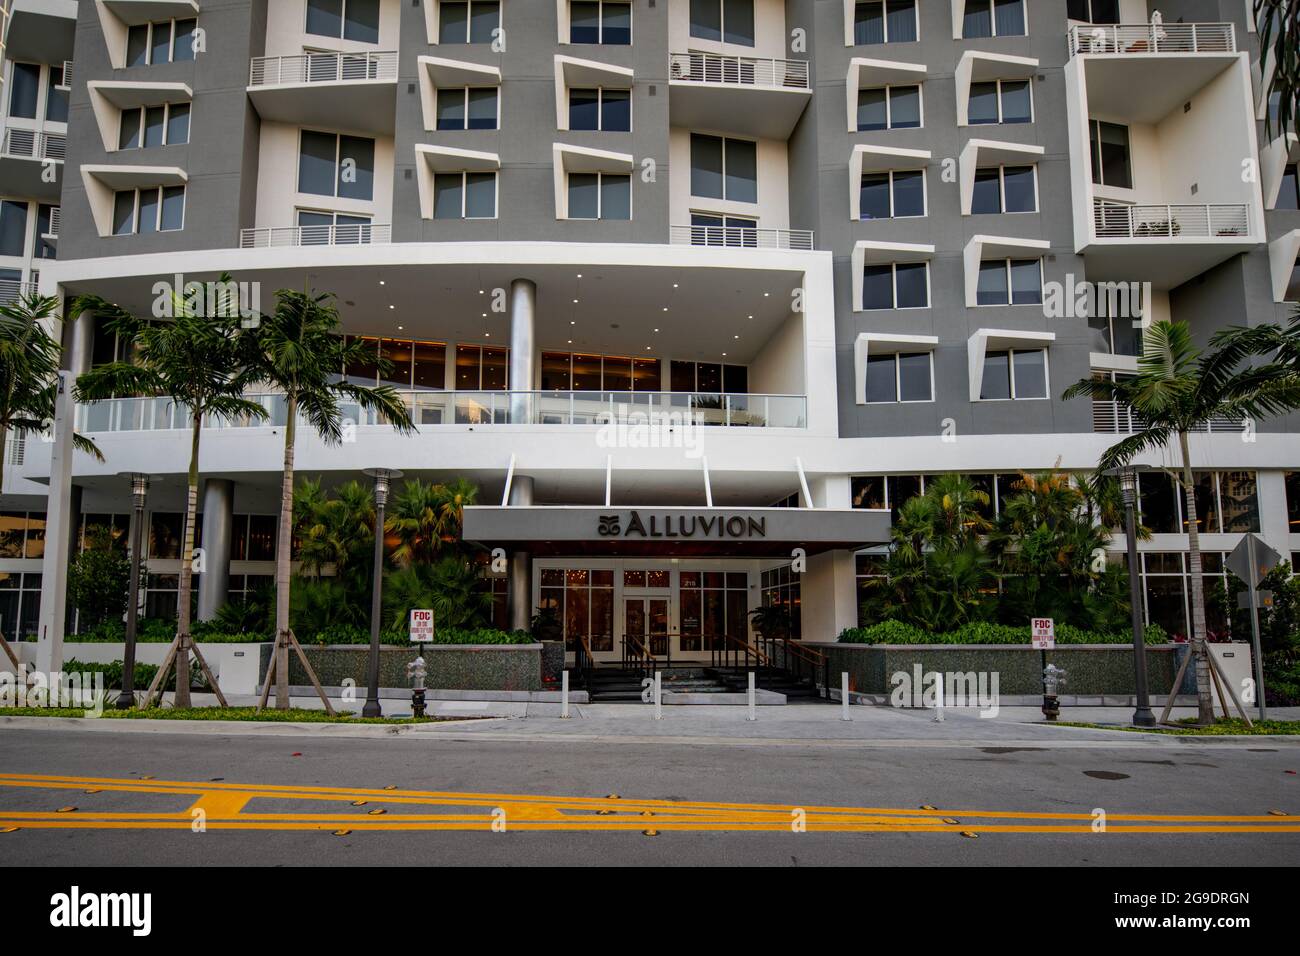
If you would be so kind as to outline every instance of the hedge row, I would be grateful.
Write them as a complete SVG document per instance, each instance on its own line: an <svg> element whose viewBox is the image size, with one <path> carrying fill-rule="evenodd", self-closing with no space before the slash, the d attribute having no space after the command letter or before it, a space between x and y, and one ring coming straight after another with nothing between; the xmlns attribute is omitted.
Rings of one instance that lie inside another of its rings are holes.
<svg viewBox="0 0 1300 956"><path fill-rule="evenodd" d="M1031 643L1031 629L1028 625L1016 626L985 622L971 622L951 631L931 632L916 626L893 620L886 620L870 626L844 629L837 640L841 643L899 645L938 644L999 645L1026 645ZM1128 632L1113 634L1098 633L1066 624L1056 624L1056 645L1103 644L1132 644L1132 634ZM1168 642L1168 635L1159 625L1151 624L1145 630L1145 643L1150 644L1163 644Z"/></svg>
<svg viewBox="0 0 1300 956"><path fill-rule="evenodd" d="M494 628L463 629L441 629L436 632L434 643L463 645L474 644L502 645L531 643L535 640L528 631L505 632ZM368 644L370 640L369 630L355 625L337 624L311 635L297 634L300 643L305 645ZM274 641L274 635L267 633L230 633L195 627L193 636L196 642L205 644L226 643L264 643ZM120 643L124 641L123 629L105 627L86 634L65 636L65 642L88 643ZM164 628L154 626L140 629L137 636L138 643L168 643L174 638L174 624ZM405 646L410 645L409 634L404 630L387 630L380 633L381 644Z"/></svg>

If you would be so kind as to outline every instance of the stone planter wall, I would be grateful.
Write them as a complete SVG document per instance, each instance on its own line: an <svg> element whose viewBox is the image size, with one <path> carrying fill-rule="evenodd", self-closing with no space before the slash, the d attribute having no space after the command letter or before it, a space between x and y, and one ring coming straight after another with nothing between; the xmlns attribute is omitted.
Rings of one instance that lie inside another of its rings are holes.
<svg viewBox="0 0 1300 956"><path fill-rule="evenodd" d="M542 690L542 644L502 645L432 645L423 645L419 652L413 647L384 646L380 648L380 687L410 688L407 666L421 652L428 668L425 685L428 689L464 690ZM359 688L366 688L368 645L304 646L304 651L322 685L328 687L340 687L349 677ZM294 685L309 685L308 678L296 654L291 654L290 683Z"/></svg>

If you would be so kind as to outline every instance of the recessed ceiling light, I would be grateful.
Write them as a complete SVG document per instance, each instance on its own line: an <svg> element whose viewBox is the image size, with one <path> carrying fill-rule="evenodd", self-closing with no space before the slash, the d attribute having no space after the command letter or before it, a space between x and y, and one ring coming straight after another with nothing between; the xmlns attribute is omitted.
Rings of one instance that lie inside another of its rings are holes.
<svg viewBox="0 0 1300 956"><path fill-rule="evenodd" d="M576 298L574 298L572 302L576 304L580 301Z"/></svg>
<svg viewBox="0 0 1300 956"><path fill-rule="evenodd" d="M662 310L663 312L667 312L668 311L668 307L663 307Z"/></svg>
<svg viewBox="0 0 1300 956"><path fill-rule="evenodd" d="M577 278L580 279L583 277L582 274L577 274Z"/></svg>
<svg viewBox="0 0 1300 956"><path fill-rule="evenodd" d="M571 319L570 324L571 326L576 325L576 321L572 320Z"/></svg>
<svg viewBox="0 0 1300 956"><path fill-rule="evenodd" d="M484 290L482 289L480 289L478 294L482 295L485 294Z"/></svg>
<svg viewBox="0 0 1300 956"><path fill-rule="evenodd" d="M381 286L386 284L385 280L379 280L379 283Z"/></svg>
<svg viewBox="0 0 1300 956"><path fill-rule="evenodd" d="M655 328L652 330L656 333L660 332L659 328Z"/></svg>
<svg viewBox="0 0 1300 956"><path fill-rule="evenodd" d="M487 313L481 313L482 317L487 317Z"/></svg>
<svg viewBox="0 0 1300 956"><path fill-rule="evenodd" d="M726 357L728 353L727 352L723 352L721 353L723 357Z"/></svg>
<svg viewBox="0 0 1300 956"><path fill-rule="evenodd" d="M679 287L678 283L673 283L673 288L677 288Z"/></svg>
<svg viewBox="0 0 1300 956"><path fill-rule="evenodd" d="M733 335L733 339L739 340L739 335L737 334L738 335Z"/></svg>
<svg viewBox="0 0 1300 956"><path fill-rule="evenodd" d="M398 324L397 329L400 331L404 330L404 326Z"/></svg>
<svg viewBox="0 0 1300 956"><path fill-rule="evenodd" d="M763 293L764 297L770 297L770 293L766 292Z"/></svg>
<svg viewBox="0 0 1300 956"><path fill-rule="evenodd" d="M490 332L485 332L485 337L490 337Z"/></svg>
<svg viewBox="0 0 1300 956"><path fill-rule="evenodd" d="M391 303L389 307L391 311L395 309L395 305L391 305Z"/></svg>
<svg viewBox="0 0 1300 956"><path fill-rule="evenodd" d="M573 340L572 339L568 339L567 342L567 344L572 344Z"/></svg>

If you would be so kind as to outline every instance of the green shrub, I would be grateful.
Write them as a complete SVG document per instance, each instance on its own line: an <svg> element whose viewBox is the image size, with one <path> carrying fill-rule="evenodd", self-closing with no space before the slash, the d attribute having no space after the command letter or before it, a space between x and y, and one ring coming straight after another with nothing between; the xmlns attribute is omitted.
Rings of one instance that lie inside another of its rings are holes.
<svg viewBox="0 0 1300 956"><path fill-rule="evenodd" d="M107 663L81 662L74 659L69 659L63 663L63 672L69 674L103 674L104 685L106 689L121 689L125 661L119 660ZM139 691L146 690L157 675L158 666L137 662L134 669L134 688ZM191 662L190 677L191 689L207 689L207 683L196 660ZM175 686L170 678L167 687Z"/></svg>
<svg viewBox="0 0 1300 956"><path fill-rule="evenodd" d="M894 620L885 620L869 626L845 629L837 639L842 643L897 645L938 644L971 645L1029 645L1031 641L1031 628L1027 625L1015 626L990 622L969 622L952 631L930 632L914 625ZM1056 645L1107 644L1130 644L1133 636L1127 632L1108 634L1095 632L1059 622L1056 626ZM1163 644L1169 640L1166 633L1159 625L1151 624L1145 630L1145 643L1150 645Z"/></svg>

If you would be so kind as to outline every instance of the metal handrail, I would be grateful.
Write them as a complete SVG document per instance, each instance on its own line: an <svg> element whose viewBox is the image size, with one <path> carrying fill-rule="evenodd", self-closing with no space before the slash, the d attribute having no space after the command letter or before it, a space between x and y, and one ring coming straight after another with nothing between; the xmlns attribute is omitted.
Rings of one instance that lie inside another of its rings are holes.
<svg viewBox="0 0 1300 956"><path fill-rule="evenodd" d="M5 129L3 142L0 153L7 156L64 162L66 153L67 136L61 134L49 133L26 128L10 126Z"/></svg>
<svg viewBox="0 0 1300 956"><path fill-rule="evenodd" d="M670 226L670 244L738 248L756 248L810 251L814 248L814 234L811 230L759 227L736 227L675 224Z"/></svg>
<svg viewBox="0 0 1300 956"><path fill-rule="evenodd" d="M1172 239L1245 237L1250 234L1250 215L1248 205L1243 203L1217 204L1128 204L1094 198L1094 235L1098 238L1168 238Z"/></svg>
<svg viewBox="0 0 1300 956"><path fill-rule="evenodd" d="M61 206L52 206L48 230L41 238L48 239L56 239L59 237L61 224Z"/></svg>
<svg viewBox="0 0 1300 956"><path fill-rule="evenodd" d="M728 85L773 87L806 90L810 89L808 61L736 56L702 52L670 53L669 61L670 81L724 84Z"/></svg>
<svg viewBox="0 0 1300 956"><path fill-rule="evenodd" d="M1203 22L1199 23L1155 23L1078 25L1071 27L1068 33L1069 56L1105 54L1134 55L1153 55L1181 53L1237 53L1234 24L1225 22Z"/></svg>
<svg viewBox="0 0 1300 956"><path fill-rule="evenodd" d="M259 227L240 230L240 248L255 248L387 244L391 242L391 225L371 223L339 224L284 227Z"/></svg>
<svg viewBox="0 0 1300 956"><path fill-rule="evenodd" d="M65 60L62 64L62 83L56 86L58 90L71 91L71 79L72 75L73 61L69 60Z"/></svg>
<svg viewBox="0 0 1300 956"><path fill-rule="evenodd" d="M36 283L16 280L0 280L0 305L9 305L38 292L38 287Z"/></svg>
<svg viewBox="0 0 1300 956"><path fill-rule="evenodd" d="M1119 434L1130 433L1144 429L1146 425L1142 417L1125 404L1114 400L1094 399L1092 403L1092 421L1094 433L1108 433ZM1197 433L1239 433L1245 429L1245 418L1219 417L1198 424L1191 430Z"/></svg>
<svg viewBox="0 0 1300 956"><path fill-rule="evenodd" d="M579 673L584 689L591 691L592 673L595 667L595 660L587 635L577 634L576 636L578 644L575 648L575 666Z"/></svg>
<svg viewBox="0 0 1300 956"><path fill-rule="evenodd" d="M398 55L396 51L324 52L299 55L255 57L250 62L250 87L326 82L396 81L398 72Z"/></svg>
<svg viewBox="0 0 1300 956"><path fill-rule="evenodd" d="M748 669L754 666L771 668L772 664L769 657L756 647L737 637L725 633L712 635L706 634L702 637L709 645L711 653L711 662L713 667L731 667L742 666ZM722 646L718 645L718 638L722 638ZM744 663L739 665L742 655ZM752 657L754 664L750 663Z"/></svg>
<svg viewBox="0 0 1300 956"><path fill-rule="evenodd" d="M625 634L623 638L623 664L625 668L632 666L644 674L653 675L657 668L657 659L650 651L648 645L642 641L638 635Z"/></svg>

